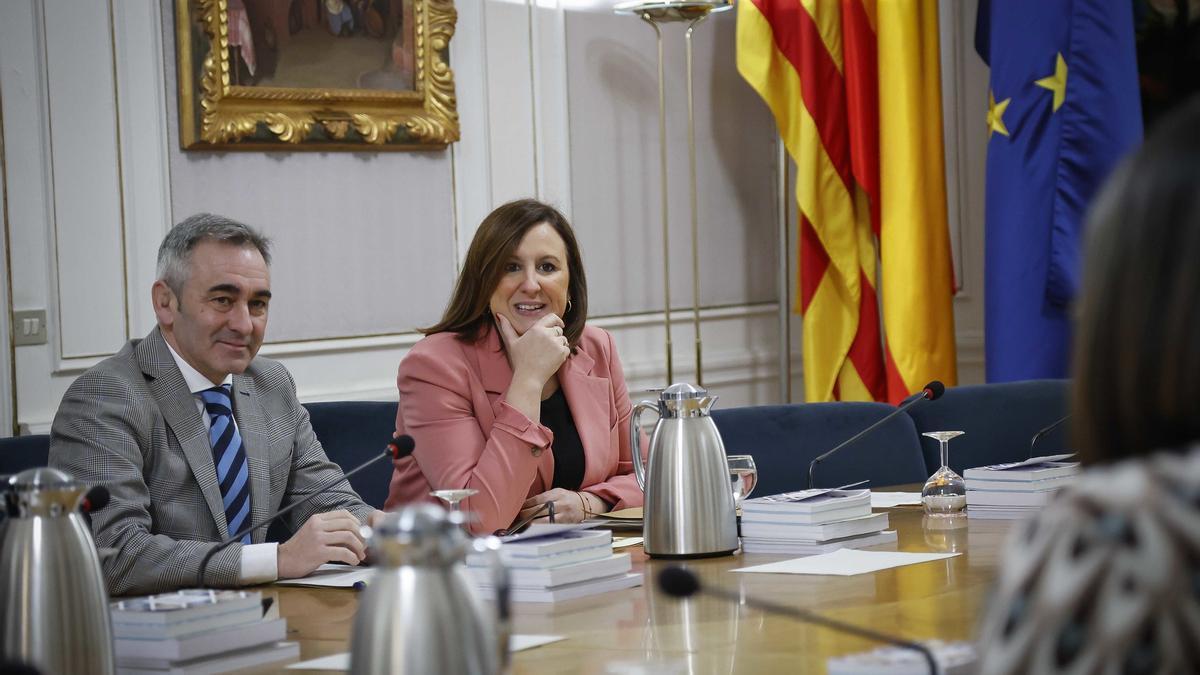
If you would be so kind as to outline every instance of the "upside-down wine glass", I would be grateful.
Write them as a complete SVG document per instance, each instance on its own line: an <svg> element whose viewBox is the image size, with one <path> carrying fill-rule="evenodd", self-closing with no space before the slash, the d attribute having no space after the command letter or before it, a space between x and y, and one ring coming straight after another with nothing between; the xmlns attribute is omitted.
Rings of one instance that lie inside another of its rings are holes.
<svg viewBox="0 0 1200 675"><path fill-rule="evenodd" d="M757 482L757 469L753 457L749 455L728 455L727 459L732 485L732 491L736 510L740 509L744 500L753 492Z"/></svg>
<svg viewBox="0 0 1200 675"><path fill-rule="evenodd" d="M477 489L442 489L432 491L430 494L440 499L449 505L450 511L457 512L461 510L460 505L461 501L478 493Z"/></svg>
<svg viewBox="0 0 1200 675"><path fill-rule="evenodd" d="M935 517L946 517L963 513L966 508L966 488L964 479L949 467L948 456L948 441L963 434L963 431L938 431L923 433L922 435L938 440L940 444L940 454L941 466L926 482L922 490L922 500L926 514Z"/></svg>

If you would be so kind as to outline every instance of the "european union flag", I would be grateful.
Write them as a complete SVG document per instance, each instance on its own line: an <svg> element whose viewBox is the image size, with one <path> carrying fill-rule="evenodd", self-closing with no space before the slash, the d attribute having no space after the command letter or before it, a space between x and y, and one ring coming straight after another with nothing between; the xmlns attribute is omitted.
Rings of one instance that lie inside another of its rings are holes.
<svg viewBox="0 0 1200 675"><path fill-rule="evenodd" d="M976 49L991 68L987 123L985 292L987 380L1000 381L1067 376L1071 329L1069 308L1079 284L1083 218L1096 190L1117 161L1141 140L1143 129L1138 87L1132 3L1126 0L980 0L976 30Z"/></svg>

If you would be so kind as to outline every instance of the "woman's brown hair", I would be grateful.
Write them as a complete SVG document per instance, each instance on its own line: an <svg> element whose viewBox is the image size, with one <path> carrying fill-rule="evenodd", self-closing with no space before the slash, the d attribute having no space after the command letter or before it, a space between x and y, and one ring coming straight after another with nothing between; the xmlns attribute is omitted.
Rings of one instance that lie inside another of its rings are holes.
<svg viewBox="0 0 1200 675"><path fill-rule="evenodd" d="M1074 442L1084 463L1109 462L1162 449L1181 449L1200 439L1200 98L1194 100L1159 123L1144 145L1115 172L1096 202L1088 219L1089 233L1073 365L1072 418Z"/></svg>
<svg viewBox="0 0 1200 675"><path fill-rule="evenodd" d="M564 241L567 255L568 287L568 306L564 313L564 333L573 351L577 345L585 324L587 313L587 289L580 249L571 226L563 215L553 207L533 199L522 199L507 203L495 209L482 221L473 238L450 300L442 318L437 324L419 330L426 335L443 332L453 332L463 341L474 342L494 326L494 320L489 310L489 301L503 274L504 268L528 230L544 222L553 228Z"/></svg>

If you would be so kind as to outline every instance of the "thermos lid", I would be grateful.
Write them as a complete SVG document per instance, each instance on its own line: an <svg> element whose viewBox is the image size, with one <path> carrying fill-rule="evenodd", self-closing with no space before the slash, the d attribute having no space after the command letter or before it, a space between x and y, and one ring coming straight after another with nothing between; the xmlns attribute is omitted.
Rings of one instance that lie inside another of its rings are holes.
<svg viewBox="0 0 1200 675"><path fill-rule="evenodd" d="M47 467L40 467L26 470L10 478L9 483L10 492L7 498L7 505L10 515L17 517L43 516L56 517L74 512L81 498L86 491L86 487L62 471Z"/></svg>
<svg viewBox="0 0 1200 675"><path fill-rule="evenodd" d="M394 566L409 564L418 565L448 564L463 559L466 538L460 526L464 521L463 514L456 512L451 513L436 504L422 503L407 506L397 511L388 513L372 528L370 543L383 565Z"/></svg>
<svg viewBox="0 0 1200 675"><path fill-rule="evenodd" d="M689 383L681 382L672 385L663 390L660 395L660 400L681 400L700 399L708 396L707 390L701 387L693 385Z"/></svg>
<svg viewBox="0 0 1200 675"><path fill-rule="evenodd" d="M428 537L439 536L450 527L450 514L437 505L425 503L411 505L394 512L387 513L374 528L374 534L379 536L398 539L407 542L419 541Z"/></svg>
<svg viewBox="0 0 1200 675"><path fill-rule="evenodd" d="M10 485L20 491L43 490L75 489L78 485L71 476L59 470L48 467L30 468L9 478Z"/></svg>

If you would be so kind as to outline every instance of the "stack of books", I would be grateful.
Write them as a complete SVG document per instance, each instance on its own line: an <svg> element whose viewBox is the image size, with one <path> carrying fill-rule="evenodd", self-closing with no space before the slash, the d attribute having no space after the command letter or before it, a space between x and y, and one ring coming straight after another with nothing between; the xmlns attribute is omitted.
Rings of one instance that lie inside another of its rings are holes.
<svg viewBox="0 0 1200 675"><path fill-rule="evenodd" d="M844 490L813 489L744 500L742 507L741 530L743 551L747 553L770 553L800 555L817 555L845 548L859 548L895 542L897 533L888 530L888 517L886 513L872 514L870 491L866 489Z"/></svg>
<svg viewBox="0 0 1200 675"><path fill-rule="evenodd" d="M967 515L972 518L991 519L1014 519L1023 518L1044 506L1058 490L1072 483L1079 472L1079 462L1067 460L1073 455L1063 454L1029 459L1022 461L967 469L964 473L967 491Z"/></svg>
<svg viewBox="0 0 1200 675"><path fill-rule="evenodd" d="M611 531L583 529L546 536L505 542L500 548L500 555L510 574L510 599L514 602L545 603L559 602L642 585L642 573L633 572L629 553L614 553ZM467 570L477 587L486 598L494 592L488 559L478 553L467 556Z"/></svg>
<svg viewBox="0 0 1200 675"><path fill-rule="evenodd" d="M180 675L223 672L295 659L299 657L299 644L292 642L282 642L286 632L286 619L264 617L263 601L259 592L193 589L115 601L110 604L117 672L131 674L170 673Z"/></svg>

